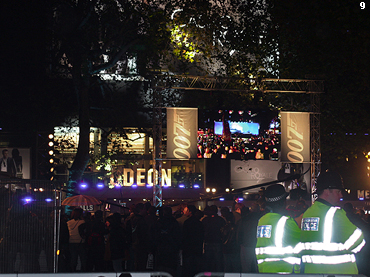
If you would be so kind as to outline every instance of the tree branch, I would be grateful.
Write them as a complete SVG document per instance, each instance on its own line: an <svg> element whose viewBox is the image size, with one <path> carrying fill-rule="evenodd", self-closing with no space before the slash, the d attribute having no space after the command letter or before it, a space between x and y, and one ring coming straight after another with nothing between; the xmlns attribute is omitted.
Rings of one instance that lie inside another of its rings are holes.
<svg viewBox="0 0 370 277"><path fill-rule="evenodd" d="M108 62L91 68L90 73L91 74L96 74L103 70L108 69L114 66L119 60L126 51L132 46L140 40L138 39L132 41L115 54Z"/></svg>

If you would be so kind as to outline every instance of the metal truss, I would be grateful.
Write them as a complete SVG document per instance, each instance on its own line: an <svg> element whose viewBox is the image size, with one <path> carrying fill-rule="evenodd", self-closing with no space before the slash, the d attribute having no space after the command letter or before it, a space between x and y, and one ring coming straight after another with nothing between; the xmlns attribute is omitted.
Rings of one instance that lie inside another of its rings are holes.
<svg viewBox="0 0 370 277"><path fill-rule="evenodd" d="M297 93L310 94L311 105L310 110L311 114L310 119L311 159L311 193L314 193L316 180L321 168L320 128L320 94L324 92L324 80L290 79L277 79L269 78L259 79L237 78L216 77L202 76L174 75L155 75L154 80L156 89L165 89L165 88L185 90L221 91L236 91L252 93L258 92L269 93ZM157 188L153 188L155 196L162 195L155 192ZM161 162L157 159L156 164ZM158 134L154 135L158 138Z"/></svg>

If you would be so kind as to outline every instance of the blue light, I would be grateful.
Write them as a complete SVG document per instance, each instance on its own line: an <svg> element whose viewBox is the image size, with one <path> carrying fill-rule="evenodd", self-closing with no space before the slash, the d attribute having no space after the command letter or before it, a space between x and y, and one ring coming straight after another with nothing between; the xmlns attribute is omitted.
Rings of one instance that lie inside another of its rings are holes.
<svg viewBox="0 0 370 277"><path fill-rule="evenodd" d="M200 188L201 187L197 184L196 184L192 187L196 189Z"/></svg>
<svg viewBox="0 0 370 277"><path fill-rule="evenodd" d="M221 201L222 201L226 200L223 198L218 199Z"/></svg>
<svg viewBox="0 0 370 277"><path fill-rule="evenodd" d="M26 197L22 199L21 199L23 203L24 204L28 204L33 201L35 200L31 197L29 196L27 197Z"/></svg>
<svg viewBox="0 0 370 277"><path fill-rule="evenodd" d="M147 189L148 188L152 188L154 186L151 184L146 184Z"/></svg>
<svg viewBox="0 0 370 277"><path fill-rule="evenodd" d="M180 184L179 187L180 188L185 188L185 185L184 184Z"/></svg>
<svg viewBox="0 0 370 277"><path fill-rule="evenodd" d="M87 183L82 183L84 182L80 183L80 188L83 189L87 189L88 187Z"/></svg>
<svg viewBox="0 0 370 277"><path fill-rule="evenodd" d="M365 199L361 197L360 199L359 197L359 200L363 200Z"/></svg>
<svg viewBox="0 0 370 277"><path fill-rule="evenodd" d="M103 183L99 183L95 186L99 189L103 189L104 188L104 184Z"/></svg>
<svg viewBox="0 0 370 277"><path fill-rule="evenodd" d="M120 189L121 187L122 186L118 183L116 183L115 186L116 189Z"/></svg>
<svg viewBox="0 0 370 277"><path fill-rule="evenodd" d="M132 186L131 184L131 188L137 188L138 187L137 184L133 184Z"/></svg>
<svg viewBox="0 0 370 277"><path fill-rule="evenodd" d="M245 199L242 198L238 198L238 201L241 202Z"/></svg>
<svg viewBox="0 0 370 277"><path fill-rule="evenodd" d="M45 201L47 202L51 202L54 201L50 198L46 198Z"/></svg>

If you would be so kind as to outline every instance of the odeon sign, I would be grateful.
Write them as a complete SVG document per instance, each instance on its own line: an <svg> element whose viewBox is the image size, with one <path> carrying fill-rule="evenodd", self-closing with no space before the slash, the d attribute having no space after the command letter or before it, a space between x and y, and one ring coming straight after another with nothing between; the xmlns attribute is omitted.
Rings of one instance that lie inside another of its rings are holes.
<svg viewBox="0 0 370 277"><path fill-rule="evenodd" d="M136 171L132 169L128 168L123 168L123 174L118 177L116 183L112 176L110 180L110 184L113 185L120 184L121 186L125 186L129 187L133 185L142 186L151 185L149 186L157 185L158 177L158 173L157 169L153 175L153 169L149 169L146 173L144 168L137 168ZM161 186L171 186L171 169L162 169L161 172ZM154 175L154 179L153 176Z"/></svg>

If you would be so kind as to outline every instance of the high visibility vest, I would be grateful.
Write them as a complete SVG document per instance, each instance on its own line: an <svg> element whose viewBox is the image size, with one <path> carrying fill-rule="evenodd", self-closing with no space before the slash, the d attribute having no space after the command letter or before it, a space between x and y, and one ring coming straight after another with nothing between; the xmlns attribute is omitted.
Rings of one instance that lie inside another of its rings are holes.
<svg viewBox="0 0 370 277"><path fill-rule="evenodd" d="M355 255L354 254L360 251L365 244L365 241L361 230L351 223L346 215L345 211L337 207L332 206L328 203L319 199L304 213L301 223L301 241L296 248L301 255L304 266L304 273L333 274L358 274Z"/></svg>
<svg viewBox="0 0 370 277"><path fill-rule="evenodd" d="M259 273L299 273L299 268L301 261L295 250L295 246L299 242L300 230L293 218L274 213L268 213L260 218L257 229L257 242L255 250L258 264Z"/></svg>

